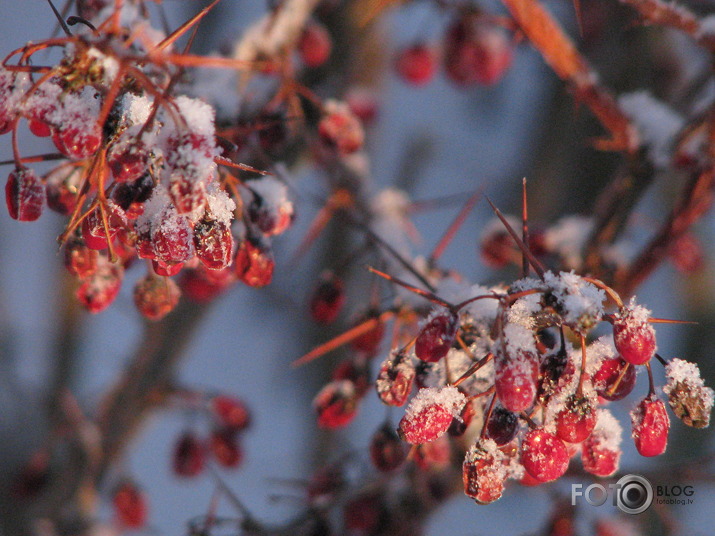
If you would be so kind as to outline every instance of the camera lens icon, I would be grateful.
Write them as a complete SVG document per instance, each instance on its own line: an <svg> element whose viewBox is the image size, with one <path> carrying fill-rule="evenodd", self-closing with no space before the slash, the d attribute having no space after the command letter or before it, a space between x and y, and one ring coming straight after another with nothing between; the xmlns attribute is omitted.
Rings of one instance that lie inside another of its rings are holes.
<svg viewBox="0 0 715 536"><path fill-rule="evenodd" d="M629 474L618 480L616 488L616 502L619 509L626 514L639 514L647 510L652 503L654 494L653 489L649 481L642 476Z"/></svg>

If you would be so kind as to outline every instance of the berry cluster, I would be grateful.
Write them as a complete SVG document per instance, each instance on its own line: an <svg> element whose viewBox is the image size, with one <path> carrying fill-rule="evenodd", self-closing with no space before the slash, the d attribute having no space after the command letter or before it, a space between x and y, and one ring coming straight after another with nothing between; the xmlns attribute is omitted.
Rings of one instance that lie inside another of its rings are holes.
<svg viewBox="0 0 715 536"><path fill-rule="evenodd" d="M146 259L152 267L134 288L134 300L139 311L149 319L160 319L177 305L181 285L190 297L205 301L237 279L253 287L270 283L274 265L270 244L271 237L282 233L292 224L293 208L284 182L272 176L242 181L229 171L234 168L258 171L220 156L227 150L218 144L214 107L203 100L180 93L177 80L183 71L170 63L184 57L172 51L176 35L166 37L152 28L132 2L123 9L119 27L112 2L107 6L82 4L96 28L74 36L29 45L10 54L0 69L0 133L12 133L15 169L9 174L5 190L9 215L20 221L38 220L45 206L70 218L59 240L64 246L66 268L78 281L77 298L91 312L100 312L116 298L126 269L136 257ZM51 138L58 153L23 159L18 152L18 131L24 119L34 136ZM55 66L35 68L31 63L37 51L58 48L63 57ZM60 162L42 177L26 165L39 160ZM183 281L178 285L169 278L183 270ZM326 135L341 139L335 128Z"/></svg>
<svg viewBox="0 0 715 536"><path fill-rule="evenodd" d="M395 317L393 349L380 366L374 384L381 402L389 406L408 406L395 432L387 425L377 431L371 443L371 457L378 471L393 471L407 459L399 440L412 445L412 458L421 468L449 463L449 437L464 448L463 475L465 493L479 503L489 503L501 497L507 479L515 479L528 486L553 481L566 474L571 458L580 453L584 471L603 478L618 471L622 427L607 407L609 402L623 399L633 392L639 366L648 372L649 389L631 412L632 435L637 451L644 456L658 456L666 450L670 422L665 404L656 391L650 366L654 357L665 365L666 384L662 389L674 414L689 426L706 427L715 398L712 389L704 386L696 365L676 358L667 363L657 352L652 313L632 299L625 304L615 290L598 280L575 273L546 271L531 251L527 251L538 277L524 277L507 286L486 287L468 284L451 274L432 270L425 278L435 291L423 290L397 278L374 270L381 277L436 304L427 315L423 305L403 293L392 310L371 312L342 338L351 339L356 356L342 363L314 401L319 425L330 428L344 426L352 420L368 390L371 358L376 355L385 332L385 319ZM311 311L318 322L334 320L344 300L342 282L331 275L323 278L311 301ZM611 324L612 333L596 337L603 324ZM491 258L498 259L499 248L491 247ZM509 240L513 231L505 217Z"/></svg>
<svg viewBox="0 0 715 536"><path fill-rule="evenodd" d="M493 85L500 81L512 63L514 45L511 41L507 29L500 25L501 21L490 15L477 11L462 11L455 15L440 44L428 43L421 41L414 43L399 51L395 60L395 70L404 81L415 86L422 86L427 84L433 79L439 64L443 66L445 75L450 81L459 86L484 85Z"/></svg>

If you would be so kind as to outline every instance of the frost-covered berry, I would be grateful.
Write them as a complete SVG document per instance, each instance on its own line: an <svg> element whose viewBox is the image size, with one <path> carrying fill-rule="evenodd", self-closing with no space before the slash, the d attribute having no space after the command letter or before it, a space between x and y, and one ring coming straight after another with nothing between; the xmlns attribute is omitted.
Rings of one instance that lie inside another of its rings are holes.
<svg viewBox="0 0 715 536"><path fill-rule="evenodd" d="M393 428L389 423L386 423L376 430L371 439L369 450L371 460L376 469L381 472L389 472L398 468L406 460L407 452L404 445Z"/></svg>
<svg viewBox="0 0 715 536"><path fill-rule="evenodd" d="M113 491L112 502L115 515L120 525L129 529L141 529L146 525L148 514L148 507L145 493L138 488L132 481L124 481Z"/></svg>
<svg viewBox="0 0 715 536"><path fill-rule="evenodd" d="M173 470L176 475L182 477L194 477L198 475L203 471L205 463L206 451L205 445L193 432L187 431L179 436L174 446L172 464Z"/></svg>
<svg viewBox="0 0 715 536"><path fill-rule="evenodd" d="M95 124L89 124L84 127L70 126L56 130L52 135L52 139L59 152L72 159L77 160L81 160L92 156L99 148L102 141L100 128Z"/></svg>
<svg viewBox="0 0 715 536"><path fill-rule="evenodd" d="M649 395L640 402L631 412L632 435L638 452L643 456L648 457L657 456L665 452L667 445L670 423L665 404L654 395Z"/></svg>
<svg viewBox="0 0 715 536"><path fill-rule="evenodd" d="M213 456L220 465L227 468L235 468L239 466L243 459L243 452L239 444L236 430L231 428L224 427L212 430L209 440L210 451Z"/></svg>
<svg viewBox="0 0 715 536"><path fill-rule="evenodd" d="M313 400L313 407L317 415L317 422L320 427L331 429L347 426L354 418L357 412L358 404L358 398L354 383L348 380L337 380L326 384L318 393Z"/></svg>
<svg viewBox="0 0 715 536"><path fill-rule="evenodd" d="M361 124L358 118L352 113L347 104L329 99L324 106L324 114L318 125L318 132L323 142L327 145L336 149L338 153L345 155L353 153L360 149L363 145L364 141L364 132Z"/></svg>
<svg viewBox="0 0 715 536"><path fill-rule="evenodd" d="M82 234L85 244L91 249L100 250L108 248L108 238L112 241L119 231L127 227L128 223L125 212L110 199L106 201L105 208L105 212L107 226L105 227L101 209L97 207L91 212L87 216L83 221L81 226Z"/></svg>
<svg viewBox="0 0 715 536"><path fill-rule="evenodd" d="M597 422L594 431L581 445L581 454L583 466L585 471L600 477L610 476L618 470L621 452L620 446L622 429L619 423L607 409L598 409L597 414Z"/></svg>
<svg viewBox="0 0 715 536"><path fill-rule="evenodd" d="M599 396L606 400L613 401L621 400L631 393L636 383L636 371L634 366L628 363L619 357L603 360L597 372L593 377L593 384ZM624 372L625 367L629 368Z"/></svg>
<svg viewBox="0 0 715 536"><path fill-rule="evenodd" d="M258 180L247 181L245 185L253 192L253 197L247 208L249 219L267 236L277 235L286 231L292 223L294 218L294 209L293 204L289 198L286 185L273 177L264 177Z"/></svg>
<svg viewBox="0 0 715 536"><path fill-rule="evenodd" d="M665 366L666 384L662 389L668 398L669 405L677 417L681 419L686 425L698 428L703 428L709 425L710 416L715 398L715 394L711 388L705 386L700 374L698 366L694 363L675 358Z"/></svg>
<svg viewBox="0 0 715 536"><path fill-rule="evenodd" d="M406 441L412 444L420 444L430 442L444 434L448 429L454 418L458 417L467 400L465 396L456 387L447 386L442 388L430 388L420 389L417 394L412 400L399 424L398 431L401 437Z"/></svg>
<svg viewBox="0 0 715 536"><path fill-rule="evenodd" d="M458 316L451 311L445 309L436 311L429 316L426 322L420 331L415 342L415 355L420 359L427 362L437 362L447 355L454 341L458 325Z"/></svg>
<svg viewBox="0 0 715 536"><path fill-rule="evenodd" d="M563 441L541 428L530 430L524 437L521 447L521 462L527 473L540 482L547 482L555 480L562 476L567 470L569 462L569 456L568 451Z"/></svg>
<svg viewBox="0 0 715 536"><path fill-rule="evenodd" d="M649 322L650 312L642 306L638 306L632 301L630 305L623 307L615 316L613 324L614 343L617 351L624 360L634 365L641 365L647 363L653 356L656 350L656 340L655 331Z"/></svg>
<svg viewBox="0 0 715 536"><path fill-rule="evenodd" d="M40 177L28 168L18 168L11 172L8 177L5 188L6 202L9 214L14 219L20 221L34 221L38 219L42 213L46 198L45 188Z"/></svg>
<svg viewBox="0 0 715 536"><path fill-rule="evenodd" d="M528 352L519 352L513 357L504 356L500 354L495 357L495 384L497 396L505 409L516 413L526 410L533 405L536 395L536 380L538 372L538 360L535 354Z"/></svg>
<svg viewBox="0 0 715 536"><path fill-rule="evenodd" d="M178 303L181 293L177 285L172 279L157 277L152 274L149 274L135 283L133 296L135 305L141 314L150 320L155 321L160 320L175 308Z"/></svg>
<svg viewBox="0 0 715 536"><path fill-rule="evenodd" d="M193 235L193 239L196 255L206 268L213 270L221 270L231 265L234 241L230 228L226 222L214 219L205 214L203 218L194 224Z"/></svg>
<svg viewBox="0 0 715 536"><path fill-rule="evenodd" d="M467 451L462 468L463 483L465 494L480 504L488 504L497 500L502 496L507 475L505 454L499 450L495 442L490 439L480 439Z"/></svg>
<svg viewBox="0 0 715 536"><path fill-rule="evenodd" d="M516 436L519 426L518 415L497 404L494 408L486 424L487 428L486 437L493 440L499 447L507 444Z"/></svg>
<svg viewBox="0 0 715 536"><path fill-rule="evenodd" d="M154 221L151 231L151 239L155 256L157 260L169 265L185 262L194 256L193 231L187 218L171 209L165 211L159 219Z"/></svg>
<svg viewBox="0 0 715 536"><path fill-rule="evenodd" d="M297 49L301 59L306 66L312 68L319 67L325 63L330 56L332 48L332 40L327 30L323 25L316 22L309 22L305 27L298 41Z"/></svg>
<svg viewBox="0 0 715 536"><path fill-rule="evenodd" d="M323 324L328 324L334 321L340 312L345 301L344 283L339 277L332 272L326 272L321 275L319 283L314 290L310 299L309 308L312 318L317 322Z"/></svg>
<svg viewBox="0 0 715 536"><path fill-rule="evenodd" d="M576 395L572 395L566 399L563 409L560 410L556 417L556 436L565 441L571 443L579 443L586 439L592 432L596 424L596 408L594 402L588 397Z"/></svg>
<svg viewBox="0 0 715 536"><path fill-rule="evenodd" d="M124 274L124 268L119 264L113 264L104 256L100 255L97 260L97 268L93 273L83 280L76 292L76 296L79 301L89 312L94 313L100 312L110 305L114 300L119 292Z"/></svg>
<svg viewBox="0 0 715 536"><path fill-rule="evenodd" d="M388 405L395 406L401 406L405 403L411 392L415 377L415 369L410 360L401 356L399 353L382 363L376 382L377 393L382 402Z"/></svg>
<svg viewBox="0 0 715 536"><path fill-rule="evenodd" d="M210 408L223 427L239 431L246 429L250 424L251 417L248 408L243 401L235 397L224 395L217 395L210 400Z"/></svg>
<svg viewBox="0 0 715 536"><path fill-rule="evenodd" d="M395 63L395 68L398 74L403 80L412 85L421 86L430 82L434 75L436 68L437 60L435 52L432 47L424 43L418 43L399 51Z"/></svg>

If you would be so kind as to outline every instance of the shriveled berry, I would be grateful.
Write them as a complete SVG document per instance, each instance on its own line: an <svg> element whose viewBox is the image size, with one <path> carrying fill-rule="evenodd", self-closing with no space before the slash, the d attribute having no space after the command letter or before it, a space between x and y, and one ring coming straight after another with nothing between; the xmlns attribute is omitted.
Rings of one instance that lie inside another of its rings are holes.
<svg viewBox="0 0 715 536"><path fill-rule="evenodd" d="M617 351L624 360L634 365L642 365L649 361L656 351L656 344L655 331L648 321L649 311L640 306L631 305L622 308L614 318L613 325L614 343Z"/></svg>
<svg viewBox="0 0 715 536"><path fill-rule="evenodd" d="M373 435L369 446L370 456L373 464L380 472L390 472L400 467L407 457L407 452L402 442L393 428L389 423L384 423Z"/></svg>
<svg viewBox="0 0 715 536"><path fill-rule="evenodd" d="M497 404L494 408L486 424L487 428L486 436L494 441L499 447L507 444L515 437L518 430L518 415Z"/></svg>
<svg viewBox="0 0 715 536"><path fill-rule="evenodd" d="M38 219L42 213L46 198L45 188L40 177L28 168L18 168L11 172L8 177L5 188L6 202L9 214L14 219L20 221L34 221Z"/></svg>
<svg viewBox="0 0 715 536"><path fill-rule="evenodd" d="M332 47L332 40L327 30L323 25L316 22L310 22L305 27L296 46L301 59L306 66L312 68L318 67L322 65L326 62L330 55Z"/></svg>
<svg viewBox="0 0 715 536"><path fill-rule="evenodd" d="M238 467L243 459L243 452L240 447L236 430L232 428L220 428L212 431L209 443L211 452L216 460L221 466L229 468L234 468Z"/></svg>
<svg viewBox="0 0 715 536"><path fill-rule="evenodd" d="M331 323L336 319L342 308L345 302L344 282L332 272L327 272L322 274L319 282L310 299L309 307L312 318L317 322L323 324L327 324Z"/></svg>
<svg viewBox="0 0 715 536"><path fill-rule="evenodd" d="M419 43L403 49L399 52L395 62L395 69L402 79L408 83L417 86L421 86L430 82L435 73L437 60L435 52L432 47L424 43Z"/></svg>
<svg viewBox="0 0 715 536"><path fill-rule="evenodd" d="M323 428L333 429L347 426L354 418L357 412L358 404L358 398L356 392L355 385L350 380L339 380L328 383L315 397L313 401L313 407L317 414L318 421L318 425Z"/></svg>
<svg viewBox="0 0 715 536"><path fill-rule="evenodd" d="M480 504L489 504L499 499L503 494L507 472L505 466L506 457L498 448L495 442L489 439L480 439L467 451L462 467L462 475L465 494Z"/></svg>
<svg viewBox="0 0 715 536"><path fill-rule="evenodd" d="M200 474L204 468L206 452L203 442L192 432L186 432L178 437L174 447L172 464L174 473L178 476L185 477L194 477Z"/></svg>
<svg viewBox="0 0 715 536"><path fill-rule="evenodd" d="M415 354L418 358L428 362L437 362L447 355L451 347L455 337L458 325L458 317L454 312L447 310L439 311L430 316L425 324L420 331L415 342Z"/></svg>
<svg viewBox="0 0 715 536"><path fill-rule="evenodd" d="M704 428L708 426L713 405L715 401L715 392L705 385L700 375L700 370L696 364L675 357L667 364L665 369L667 382L663 389L668 398L668 402L675 415L685 424L697 428Z"/></svg>
<svg viewBox="0 0 715 536"><path fill-rule="evenodd" d="M247 212L250 219L264 235L269 236L281 234L289 228L295 216L293 204L289 197L286 185L282 182L272 177L264 177L258 180L246 181L245 186L250 189L253 196L247 208Z"/></svg>
<svg viewBox="0 0 715 536"><path fill-rule="evenodd" d="M475 409L474 404L467 402L458 416L454 417L448 431L449 435L453 437L459 437L463 436L473 420L475 413Z"/></svg>
<svg viewBox="0 0 715 536"><path fill-rule="evenodd" d="M579 443L586 439L592 432L596 424L596 409L592 400L588 397L576 395L568 397L563 407L556 416L556 436L565 441L571 443Z"/></svg>
<svg viewBox="0 0 715 536"><path fill-rule="evenodd" d="M116 184L112 191L111 197L114 202L124 210L127 211L135 204L142 204L149 199L152 193L154 186L153 180L149 174L145 174L133 181Z"/></svg>
<svg viewBox="0 0 715 536"><path fill-rule="evenodd" d="M569 462L569 456L567 448L562 440L542 428L530 430L524 437L521 448L521 462L527 473L540 482L547 482L555 480L562 476L567 470Z"/></svg>
<svg viewBox="0 0 715 536"><path fill-rule="evenodd" d="M235 397L224 395L217 395L211 399L210 406L212 410L221 423L223 427L239 431L246 429L250 425L251 417L248 408L243 401Z"/></svg>
<svg viewBox="0 0 715 536"><path fill-rule="evenodd" d="M649 457L657 456L665 452L667 445L670 422L664 403L654 395L649 395L640 402L631 412L632 436L638 451L642 456Z"/></svg>
<svg viewBox="0 0 715 536"><path fill-rule="evenodd" d="M148 514L148 508L146 496L132 481L125 481L118 486L114 491L112 501L115 514L120 525L130 529L141 529L146 525Z"/></svg>
<svg viewBox="0 0 715 536"><path fill-rule="evenodd" d="M466 403L467 399L458 389L452 386L448 386L441 388L422 388L412 400L399 424L398 431L401 437L406 441L413 444L420 444L430 442L444 434L448 429L454 417L458 416Z"/></svg>
<svg viewBox="0 0 715 536"><path fill-rule="evenodd" d="M593 384L599 396L606 400L613 401L621 400L631 393L636 383L636 371L634 366L620 358L615 358L603 360L599 369L593 377ZM624 367L629 367L625 371Z"/></svg>
<svg viewBox="0 0 715 536"><path fill-rule="evenodd" d="M171 279L164 277L157 277L152 274L149 274L143 278L138 280L134 288L134 301L135 305L141 314L150 320L155 321L162 319L175 308L178 303L181 293L176 283Z"/></svg>
<svg viewBox="0 0 715 536"><path fill-rule="evenodd" d="M388 405L395 406L403 406L411 392L415 377L415 369L410 360L400 354L396 354L392 360L387 360L383 363L378 375L376 382L377 393L382 402Z"/></svg>

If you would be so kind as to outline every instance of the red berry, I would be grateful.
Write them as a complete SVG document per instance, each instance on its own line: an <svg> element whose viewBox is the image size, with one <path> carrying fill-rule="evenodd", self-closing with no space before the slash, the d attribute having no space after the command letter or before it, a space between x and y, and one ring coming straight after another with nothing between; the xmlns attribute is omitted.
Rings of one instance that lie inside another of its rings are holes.
<svg viewBox="0 0 715 536"><path fill-rule="evenodd" d="M480 248L481 258L485 265L491 268L498 269L506 267L515 257L513 240L506 231L498 230L491 233L487 234L481 239Z"/></svg>
<svg viewBox="0 0 715 536"><path fill-rule="evenodd" d="M407 453L403 443L399 438L397 434L389 423L384 423L374 434L371 440L369 449L372 462L377 469L382 472L389 472L394 470L401 466L406 459Z"/></svg>
<svg viewBox="0 0 715 536"><path fill-rule="evenodd" d="M193 234L194 245L197 257L199 258L206 268L213 270L221 270L229 266L232 260L232 256L234 244L234 240L229 226L225 222L205 217L195 224Z"/></svg>
<svg viewBox="0 0 715 536"><path fill-rule="evenodd" d="M211 399L211 408L221 423L223 427L238 431L246 429L250 424L250 413L244 402L238 398L225 395L218 395Z"/></svg>
<svg viewBox="0 0 715 536"><path fill-rule="evenodd" d="M85 126L86 130L72 126L65 128L61 127L53 133L52 138L58 150L67 157L77 160L81 160L92 156L100 147L102 141L101 136L101 131L97 124Z"/></svg>
<svg viewBox="0 0 715 536"><path fill-rule="evenodd" d="M450 311L446 310L432 314L420 331L415 342L415 355L420 359L427 362L437 362L447 355L454 341L458 325L458 316Z"/></svg>
<svg viewBox="0 0 715 536"><path fill-rule="evenodd" d="M542 429L531 429L524 437L521 448L521 462L527 473L540 482L547 482L555 480L562 476L567 470L569 462L568 450L562 440Z"/></svg>
<svg viewBox="0 0 715 536"><path fill-rule="evenodd" d="M465 494L480 504L488 504L497 500L502 496L507 474L504 464L506 457L497 447L493 440L486 439L480 439L470 448L465 457L462 468L463 485Z"/></svg>
<svg viewBox="0 0 715 536"><path fill-rule="evenodd" d="M395 64L397 73L407 82L416 86L421 86L430 82L434 75L436 67L436 56L434 51L430 46L420 43L411 46L401 51L398 55Z"/></svg>
<svg viewBox="0 0 715 536"><path fill-rule="evenodd" d="M48 208L62 215L69 215L74 209L76 205L78 192L82 175L77 169L60 166L45 176L45 183L46 197Z"/></svg>
<svg viewBox="0 0 715 536"><path fill-rule="evenodd" d="M146 524L148 513L148 508L145 494L133 483L128 481L122 483L115 489L112 500L115 514L121 526L131 529L142 529Z"/></svg>
<svg viewBox="0 0 715 536"><path fill-rule="evenodd" d="M702 245L694 233L690 232L682 235L671 245L668 254L671 261L678 271L684 274L693 274L702 271L705 264L705 260Z"/></svg>
<svg viewBox="0 0 715 536"><path fill-rule="evenodd" d="M249 237L239 243L234 261L234 269L237 276L242 282L251 287L262 287L268 285L272 280L275 264L272 253L269 246L265 243L259 240Z"/></svg>
<svg viewBox="0 0 715 536"><path fill-rule="evenodd" d="M516 413L526 410L533 405L536 395L536 378L538 371L538 362L536 356L529 353L523 353L514 358L498 355L495 360L495 385L498 398L504 408Z"/></svg>
<svg viewBox="0 0 715 536"><path fill-rule="evenodd" d="M406 441L412 444L420 444L430 442L444 434L450 426L454 417L459 415L467 400L465 396L454 387L449 386L442 388L422 388L411 402L399 424L398 431L401 437Z"/></svg>
<svg viewBox="0 0 715 536"><path fill-rule="evenodd" d="M656 349L655 331L648 321L649 312L641 307L632 305L622 308L614 318L613 326L614 342L616 349L624 360L634 365L641 365L647 363L655 353Z"/></svg>
<svg viewBox="0 0 715 536"><path fill-rule="evenodd" d="M203 265L199 265L196 269L184 270L183 275L179 282L181 288L184 295L196 303L208 303L219 295L235 281L235 276L231 268L216 271L206 269Z"/></svg>
<svg viewBox="0 0 715 536"><path fill-rule="evenodd" d="M313 406L318 418L318 425L322 428L332 429L347 426L354 418L356 414L358 406L358 399L354 383L348 380L333 381L324 386L315 397L313 401Z"/></svg>
<svg viewBox="0 0 715 536"><path fill-rule="evenodd" d="M141 314L150 320L155 321L162 319L175 308L178 303L180 295L180 291L174 280L164 277L158 277L150 274L137 281L134 290L134 301L135 305Z"/></svg>
<svg viewBox="0 0 715 536"><path fill-rule="evenodd" d="M9 174L6 184L5 190L7 207L10 215L13 219L20 221L33 221L38 219L42 213L46 197L45 189L40 177L35 174L31 169L25 168L18 168Z"/></svg>
<svg viewBox="0 0 715 536"><path fill-rule="evenodd" d="M52 133L50 125L45 122L38 119L31 118L28 122L28 126L33 135L40 137L49 137Z"/></svg>
<svg viewBox="0 0 715 536"><path fill-rule="evenodd" d="M620 450L609 448L603 445L601 441L595 433L581 444L581 452L583 467L585 471L600 477L607 477L615 474L619 467L620 455Z"/></svg>
<svg viewBox="0 0 715 536"><path fill-rule="evenodd" d="M107 222L107 229L105 227L101 209L98 207L88 214L82 223L82 235L86 244L90 249L101 250L108 247L107 234L109 235L109 239L113 240L117 233L128 226L128 221L124 212L119 206L110 199L106 201L105 208L105 214Z"/></svg>
<svg viewBox="0 0 715 536"><path fill-rule="evenodd" d="M341 279L331 272L322 273L319 285L315 288L311 297L309 307L311 315L316 322L323 324L328 324L333 322L340 312L345 302L345 298L344 285Z"/></svg>
<svg viewBox="0 0 715 536"><path fill-rule="evenodd" d="M563 408L556 416L556 436L565 441L571 443L579 443L585 440L592 432L596 424L596 409L593 403L589 398L577 395L572 395L567 399Z"/></svg>
<svg viewBox="0 0 715 536"><path fill-rule="evenodd" d="M650 395L641 401L631 413L632 434L637 450L642 456L649 457L657 456L665 452L667 445L670 423L665 404L654 395Z"/></svg>
<svg viewBox="0 0 715 536"><path fill-rule="evenodd" d="M115 181L121 183L131 182L140 178L147 170L148 156L143 145L139 143L123 144L117 148L113 148L107 158L107 163L112 172Z"/></svg>
<svg viewBox="0 0 715 536"><path fill-rule="evenodd" d="M212 431L210 439L210 443L211 451L218 463L224 467L230 468L234 468L238 467L243 459L243 453L238 442L236 430L232 428L220 428Z"/></svg>
<svg viewBox="0 0 715 536"><path fill-rule="evenodd" d="M77 290L76 295L81 304L91 313L96 313L100 312L110 305L114 300L119 292L124 274L124 268L119 264L113 264L105 257L100 255L97 260L97 267L95 271L85 279Z"/></svg>
<svg viewBox="0 0 715 536"><path fill-rule="evenodd" d="M175 275L179 273L185 264L180 262L181 263L167 264L162 261L158 260L152 260L152 267L155 274L159 276L166 277L170 277Z"/></svg>
<svg viewBox="0 0 715 536"><path fill-rule="evenodd" d="M304 64L308 67L313 68L321 66L326 62L330 55L332 47L332 40L329 33L324 26L315 22L311 22L305 26L297 45L297 49Z"/></svg>
<svg viewBox="0 0 715 536"><path fill-rule="evenodd" d="M175 174L171 176L168 189L171 199L179 214L186 215L200 211L206 204L206 191L204 182L190 177Z"/></svg>
<svg viewBox="0 0 715 536"><path fill-rule="evenodd" d="M616 401L625 398L634 388L636 381L636 371L634 366L624 361L623 359L617 357L603 360L599 369L593 377L593 384L599 396L610 401ZM621 374L624 373L620 381L616 387L616 382ZM628 367L627 371L623 372L624 367Z"/></svg>
<svg viewBox="0 0 715 536"><path fill-rule="evenodd" d="M439 470L444 469L451 464L451 445L446 436L442 436L433 441L418 445L414 453L413 461L421 470Z"/></svg>
<svg viewBox="0 0 715 536"><path fill-rule="evenodd" d="M80 279L86 278L95 272L97 268L99 253L95 250L89 249L80 239L71 239L64 245L64 265L70 274Z"/></svg>
<svg viewBox="0 0 715 536"><path fill-rule="evenodd" d="M190 259L194 254L193 239L193 232L187 218L173 211L167 211L163 216L158 226L152 227L151 238L156 259L168 265L182 263Z"/></svg>
<svg viewBox="0 0 715 536"><path fill-rule="evenodd" d="M182 477L194 477L198 475L203 471L206 454L204 444L200 441L196 435L190 432L186 432L180 436L175 444L173 454L173 469L175 474Z"/></svg>

